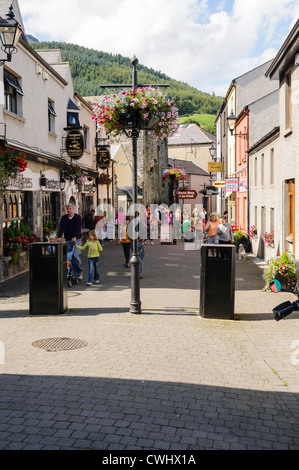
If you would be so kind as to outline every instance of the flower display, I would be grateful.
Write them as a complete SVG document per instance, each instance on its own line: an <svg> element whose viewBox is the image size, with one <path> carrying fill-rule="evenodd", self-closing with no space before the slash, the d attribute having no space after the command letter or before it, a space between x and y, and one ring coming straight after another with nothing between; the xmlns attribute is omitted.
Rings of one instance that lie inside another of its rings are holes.
<svg viewBox="0 0 299 470"><path fill-rule="evenodd" d="M257 235L257 227L254 225L252 225L249 230L248 233L248 237L252 239L256 237Z"/></svg>
<svg viewBox="0 0 299 470"><path fill-rule="evenodd" d="M179 125L178 110L170 100L157 88L145 87L141 87L131 90L118 92L101 97L99 103L95 104L93 120L97 121L99 127L104 128L108 134L119 135L125 126L125 119L134 112L142 118L141 119L147 123L144 128L148 125L149 131L152 137L156 140L161 139L161 140L174 135L177 130Z"/></svg>
<svg viewBox="0 0 299 470"><path fill-rule="evenodd" d="M111 184L112 180L110 176L106 173L101 173L97 178L97 184L103 185L107 185Z"/></svg>
<svg viewBox="0 0 299 470"><path fill-rule="evenodd" d="M178 168L166 168L162 173L162 178L165 182L169 182L173 178L178 181L180 181L184 182L188 180L188 176L185 171L184 169Z"/></svg>
<svg viewBox="0 0 299 470"><path fill-rule="evenodd" d="M24 172L27 167L26 157L25 153L16 152L14 148L10 149L6 147L0 147L0 190L3 190L9 183L9 177L16 177L18 173Z"/></svg>
<svg viewBox="0 0 299 470"><path fill-rule="evenodd" d="M81 191L83 186L87 179L86 173L76 164L68 164L66 168L62 170L61 171L61 177L67 180L72 181L77 185L79 191Z"/></svg>
<svg viewBox="0 0 299 470"><path fill-rule="evenodd" d="M23 251L27 251L30 243L39 241L35 234L31 233L29 227L21 224L20 230L18 227L12 228L8 228L4 231L3 238L3 252L4 256L11 256L12 258L13 264L17 265L20 261L21 253Z"/></svg>
<svg viewBox="0 0 299 470"><path fill-rule="evenodd" d="M288 252L289 251L284 251L281 256L278 256L271 259L268 266L264 271L263 277L266 283L264 290L270 290L270 283L273 279L278 278L284 279L288 290L293 290L295 286L297 281L296 264L295 258L293 254Z"/></svg>
<svg viewBox="0 0 299 470"><path fill-rule="evenodd" d="M268 247L270 247L274 248L274 230L270 231L272 232L266 232L262 234L262 238L263 237L265 242Z"/></svg>

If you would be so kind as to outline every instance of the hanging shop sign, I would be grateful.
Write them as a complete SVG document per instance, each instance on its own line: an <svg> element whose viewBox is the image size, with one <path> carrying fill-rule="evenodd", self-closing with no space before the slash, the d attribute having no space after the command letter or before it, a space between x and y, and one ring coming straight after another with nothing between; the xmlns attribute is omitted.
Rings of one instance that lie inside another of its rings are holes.
<svg viewBox="0 0 299 470"><path fill-rule="evenodd" d="M83 134L77 129L72 129L67 133L65 142L66 150L70 158L76 160L80 159L83 155L85 151L85 140Z"/></svg>
<svg viewBox="0 0 299 470"><path fill-rule="evenodd" d="M96 156L96 161L99 169L106 169L109 167L111 160L110 152L108 148L106 147L102 147L104 148L98 148Z"/></svg>
<svg viewBox="0 0 299 470"><path fill-rule="evenodd" d="M223 162L208 162L208 172L223 172Z"/></svg>
<svg viewBox="0 0 299 470"><path fill-rule="evenodd" d="M213 186L217 188L224 188L225 186L225 181L223 180L218 180L213 182Z"/></svg>
<svg viewBox="0 0 299 470"><path fill-rule="evenodd" d="M244 178L240 178L239 183L239 192L247 192L247 177L242 177Z"/></svg>
<svg viewBox="0 0 299 470"><path fill-rule="evenodd" d="M229 192L238 191L239 187L239 178L232 177L230 178L226 178L225 183L225 190Z"/></svg>
<svg viewBox="0 0 299 470"><path fill-rule="evenodd" d="M206 195L218 195L218 189L213 187L208 189L206 189Z"/></svg>
<svg viewBox="0 0 299 470"><path fill-rule="evenodd" d="M193 190L178 190L177 193L178 199L195 199L197 196L197 191Z"/></svg>

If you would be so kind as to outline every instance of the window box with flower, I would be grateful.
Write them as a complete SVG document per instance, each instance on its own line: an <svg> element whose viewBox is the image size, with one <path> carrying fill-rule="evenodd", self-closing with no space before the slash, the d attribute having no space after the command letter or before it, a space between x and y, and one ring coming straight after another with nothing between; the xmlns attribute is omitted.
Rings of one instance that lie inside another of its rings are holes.
<svg viewBox="0 0 299 470"><path fill-rule="evenodd" d="M93 119L98 122L98 127L103 128L108 134L119 135L123 130L135 128L147 130L155 140L161 139L161 140L174 135L178 128L179 123L178 110L170 100L158 88L144 87L141 87L126 91L121 91L116 93L103 96L95 106Z"/></svg>

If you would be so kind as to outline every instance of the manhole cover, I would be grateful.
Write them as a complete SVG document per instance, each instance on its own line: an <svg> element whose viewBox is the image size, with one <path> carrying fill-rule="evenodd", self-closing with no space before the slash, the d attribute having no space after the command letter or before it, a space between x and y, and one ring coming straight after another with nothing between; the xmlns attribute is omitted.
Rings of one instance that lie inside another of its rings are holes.
<svg viewBox="0 0 299 470"><path fill-rule="evenodd" d="M49 352L63 351L68 350L78 349L86 346L89 344L86 342L81 340L70 338L46 338L48 339L43 339L33 342L32 346L44 349Z"/></svg>

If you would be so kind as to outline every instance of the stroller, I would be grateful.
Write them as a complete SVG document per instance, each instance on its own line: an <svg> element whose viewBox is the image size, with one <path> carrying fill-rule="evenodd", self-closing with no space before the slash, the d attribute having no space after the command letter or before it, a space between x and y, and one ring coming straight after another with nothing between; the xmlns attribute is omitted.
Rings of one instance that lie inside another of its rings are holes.
<svg viewBox="0 0 299 470"><path fill-rule="evenodd" d="M72 251L67 253L67 281L68 287L72 287L72 286L75 281L76 285L79 282L77 276L75 279L73 276L72 264L73 250Z"/></svg>

